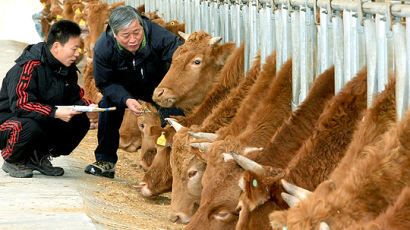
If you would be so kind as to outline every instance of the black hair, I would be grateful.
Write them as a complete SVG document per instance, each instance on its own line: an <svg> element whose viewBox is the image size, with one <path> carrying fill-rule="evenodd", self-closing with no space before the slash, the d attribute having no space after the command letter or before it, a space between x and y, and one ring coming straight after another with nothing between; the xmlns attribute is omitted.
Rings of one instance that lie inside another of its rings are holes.
<svg viewBox="0 0 410 230"><path fill-rule="evenodd" d="M47 46L50 50L52 46L55 42L59 42L63 47L67 41L68 42L69 39L73 37L79 37L81 34L81 30L78 24L72 21L66 20L60 20L52 25L48 34L47 41Z"/></svg>

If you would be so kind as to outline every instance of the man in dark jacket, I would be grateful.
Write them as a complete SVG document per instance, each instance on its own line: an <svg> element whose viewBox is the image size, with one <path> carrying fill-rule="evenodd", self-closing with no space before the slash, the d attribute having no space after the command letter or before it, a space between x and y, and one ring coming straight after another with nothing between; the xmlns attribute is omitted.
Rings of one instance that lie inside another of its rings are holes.
<svg viewBox="0 0 410 230"><path fill-rule="evenodd" d="M141 106L136 99L140 99L153 103L152 98L153 91L168 71L171 63L173 53L182 43L177 36L168 31L139 14L135 9L129 6L122 6L117 8L111 13L107 29L99 38L94 48L93 67L96 86L104 96L98 106L102 107L116 106L117 110L113 112L104 112L100 114L98 126L98 145L95 151L96 162L87 166L84 171L90 174L114 178L115 164L118 160L117 151L119 144L119 129L121 125L126 106L136 116L142 115ZM183 115L182 110L159 108L159 112L162 124L164 127L164 118L170 115Z"/></svg>
<svg viewBox="0 0 410 230"><path fill-rule="evenodd" d="M74 63L79 55L80 36L81 31L78 25L70 21L62 20L52 25L48 36L47 43L43 42L26 47L21 56L16 60L16 64L9 70L3 81L0 93L0 141L1 155L5 159L2 169L13 177L32 177L32 171L36 170L46 175L53 176L60 176L64 174L64 170L59 167L53 167L49 159L50 156L54 157L62 155L68 155L81 141L89 129L89 118L97 117L95 113L87 113L88 117L83 113L67 107L56 107L60 105L89 105L93 107L98 107L83 97L83 90L77 83L77 68Z"/></svg>

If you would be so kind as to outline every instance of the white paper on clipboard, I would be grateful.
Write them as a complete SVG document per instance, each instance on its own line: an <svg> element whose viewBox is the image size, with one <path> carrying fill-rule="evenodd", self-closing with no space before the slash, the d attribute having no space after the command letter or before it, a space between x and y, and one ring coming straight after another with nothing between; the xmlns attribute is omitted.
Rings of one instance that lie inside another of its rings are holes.
<svg viewBox="0 0 410 230"><path fill-rule="evenodd" d="M72 105L70 106L55 106L58 108L71 108L75 111L88 112L100 112L111 111L116 110L116 107L102 108L97 108L88 106Z"/></svg>

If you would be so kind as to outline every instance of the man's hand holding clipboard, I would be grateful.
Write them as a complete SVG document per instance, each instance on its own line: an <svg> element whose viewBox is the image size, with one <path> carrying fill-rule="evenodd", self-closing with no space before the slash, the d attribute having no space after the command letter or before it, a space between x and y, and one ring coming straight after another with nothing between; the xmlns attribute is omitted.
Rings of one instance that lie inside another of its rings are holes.
<svg viewBox="0 0 410 230"><path fill-rule="evenodd" d="M87 106L74 105L66 106L57 106L56 105L57 109L55 113L55 118L58 118L64 121L69 122L74 115L80 114L84 112L86 112L89 119L96 119L98 116L98 112L112 111L117 109L116 108L116 107L103 108L99 108L97 104L91 104Z"/></svg>

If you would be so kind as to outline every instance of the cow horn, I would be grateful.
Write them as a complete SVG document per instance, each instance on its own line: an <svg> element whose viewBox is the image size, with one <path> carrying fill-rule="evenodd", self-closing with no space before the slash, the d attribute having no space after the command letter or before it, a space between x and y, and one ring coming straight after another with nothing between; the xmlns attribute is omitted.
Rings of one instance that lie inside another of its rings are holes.
<svg viewBox="0 0 410 230"><path fill-rule="evenodd" d="M190 146L196 148L200 149L198 150L206 151L208 150L212 143L206 142L203 142L199 143L190 143Z"/></svg>
<svg viewBox="0 0 410 230"><path fill-rule="evenodd" d="M293 207L297 205L300 201L298 198L287 193L282 192L281 195L282 199L290 206L288 207Z"/></svg>
<svg viewBox="0 0 410 230"><path fill-rule="evenodd" d="M244 150L244 154L248 154L249 152L256 151L261 151L264 149L262 147L258 148L259 147L246 147Z"/></svg>
<svg viewBox="0 0 410 230"><path fill-rule="evenodd" d="M213 46L221 41L223 39L220 37L212 37L209 42L209 45L212 46Z"/></svg>
<svg viewBox="0 0 410 230"><path fill-rule="evenodd" d="M234 160L233 159L232 155L227 153L223 153L224 162L226 162L230 160Z"/></svg>
<svg viewBox="0 0 410 230"><path fill-rule="evenodd" d="M165 119L176 131L177 133L181 128L185 127L183 126L180 124L179 124L177 120L173 118L165 118Z"/></svg>
<svg viewBox="0 0 410 230"><path fill-rule="evenodd" d="M218 135L214 133L198 132L190 132L192 131L188 132L188 134L194 137L194 138L210 140L211 141L215 141L218 137Z"/></svg>
<svg viewBox="0 0 410 230"><path fill-rule="evenodd" d="M230 152L233 158L243 169L248 170L254 172L256 172L264 168L259 164L253 161L248 158L238 154L231 150Z"/></svg>
<svg viewBox="0 0 410 230"><path fill-rule="evenodd" d="M297 197L297 198L301 200L305 200L308 195L313 193L307 190L290 183L283 179L281 181L284 188L288 193L292 195Z"/></svg>
<svg viewBox="0 0 410 230"><path fill-rule="evenodd" d="M187 41L190 35L180 31L178 31L178 34L186 41Z"/></svg>
<svg viewBox="0 0 410 230"><path fill-rule="evenodd" d="M330 230L330 226L325 222L321 222L320 225L319 229L322 230Z"/></svg>

